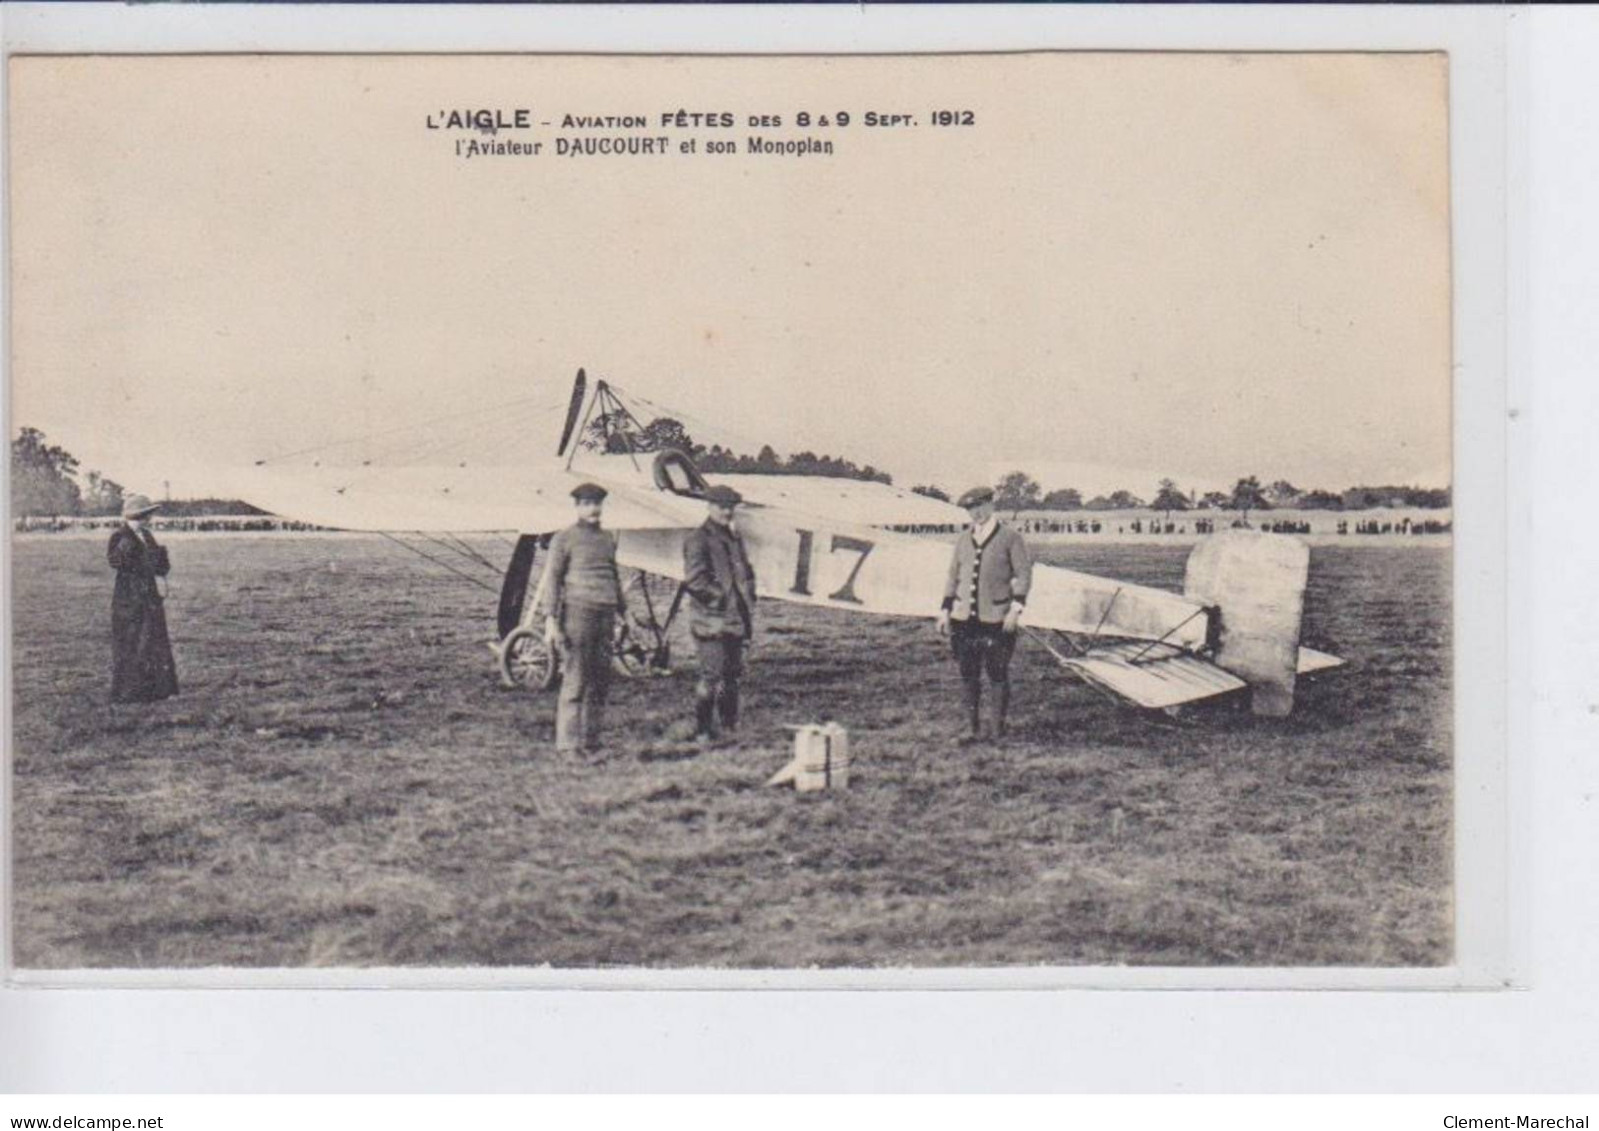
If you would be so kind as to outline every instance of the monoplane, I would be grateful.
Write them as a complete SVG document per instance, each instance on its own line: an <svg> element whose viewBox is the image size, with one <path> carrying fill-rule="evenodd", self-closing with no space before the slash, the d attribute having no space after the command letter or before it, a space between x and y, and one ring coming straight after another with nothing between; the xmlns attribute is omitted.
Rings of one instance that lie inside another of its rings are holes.
<svg viewBox="0 0 1599 1131"><path fill-rule="evenodd" d="M506 684L548 689L559 680L559 659L540 630L541 552L572 517L568 491L580 480L598 481L610 491L603 522L618 535L617 562L633 572L616 662L630 672L662 671L670 665L669 633L683 602L683 538L705 519L704 494L713 483L731 484L746 498L736 522L755 570L759 597L868 615L931 618L940 607L951 552L946 538L912 531L958 532L969 523L964 511L946 502L876 481L801 475L707 475L673 438L683 429L665 415L644 424L634 409L642 401L601 380L591 384L579 370L552 458L522 461L512 473L471 458L429 462L423 449L407 467L375 467L368 458L265 459L253 467L243 497L271 513L328 528L381 533L451 569L446 551L498 577L496 662ZM1248 694L1255 713L1281 717L1292 710L1297 676L1342 664L1341 659L1299 645L1310 550L1292 536L1237 529L1206 536L1190 551L1180 594L1038 563L1020 627L1067 672L1142 708L1169 709L1222 696ZM508 566L500 567L464 537L489 534L515 536Z"/></svg>

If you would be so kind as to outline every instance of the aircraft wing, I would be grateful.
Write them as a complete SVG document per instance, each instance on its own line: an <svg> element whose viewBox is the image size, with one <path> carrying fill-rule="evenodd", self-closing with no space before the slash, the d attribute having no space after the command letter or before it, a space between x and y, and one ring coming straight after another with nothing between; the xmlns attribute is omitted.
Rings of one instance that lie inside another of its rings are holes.
<svg viewBox="0 0 1599 1131"><path fill-rule="evenodd" d="M558 464L552 467L398 467L262 466L237 473L231 491L244 501L279 516L339 530L444 533L518 532L543 533L564 528L574 520L570 491L579 479ZM604 523L614 529L673 529L697 523L677 501L651 492L618 489L607 500Z"/></svg>
<svg viewBox="0 0 1599 1131"><path fill-rule="evenodd" d="M1095 686L1125 698L1142 707L1155 709L1175 706L1244 689L1248 686L1245 681L1191 654L1172 649L1155 649L1152 656L1149 644L1139 641L1120 641L1096 646L1083 656L1063 658L1060 663Z"/></svg>
<svg viewBox="0 0 1599 1131"><path fill-rule="evenodd" d="M1142 708L1160 709L1195 702L1245 689L1249 685L1243 679L1194 654L1179 649L1135 640L1122 640L1096 645L1084 655L1058 658L1061 665L1097 687L1127 699ZM1343 659L1302 646L1298 654L1297 674L1306 674L1342 665Z"/></svg>

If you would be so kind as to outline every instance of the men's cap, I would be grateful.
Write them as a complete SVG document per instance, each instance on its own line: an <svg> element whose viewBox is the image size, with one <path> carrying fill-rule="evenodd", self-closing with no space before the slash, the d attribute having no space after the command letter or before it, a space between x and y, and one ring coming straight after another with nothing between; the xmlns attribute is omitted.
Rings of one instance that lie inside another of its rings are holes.
<svg viewBox="0 0 1599 1131"><path fill-rule="evenodd" d="M734 506L743 501L743 496L733 488L725 485L716 485L709 488L704 495L707 502L720 506Z"/></svg>
<svg viewBox="0 0 1599 1131"><path fill-rule="evenodd" d="M578 501L600 501L607 497L608 491L600 485L590 482L581 483L571 491L572 497Z"/></svg>
<svg viewBox="0 0 1599 1131"><path fill-rule="evenodd" d="M962 508L967 509L983 504L992 502L995 496L994 490L989 487L975 487L964 493L959 499L957 505Z"/></svg>
<svg viewBox="0 0 1599 1131"><path fill-rule="evenodd" d="M139 494L132 494L124 498L122 509L122 517L127 518L137 517L151 513L158 509L159 504L154 503L146 496Z"/></svg>

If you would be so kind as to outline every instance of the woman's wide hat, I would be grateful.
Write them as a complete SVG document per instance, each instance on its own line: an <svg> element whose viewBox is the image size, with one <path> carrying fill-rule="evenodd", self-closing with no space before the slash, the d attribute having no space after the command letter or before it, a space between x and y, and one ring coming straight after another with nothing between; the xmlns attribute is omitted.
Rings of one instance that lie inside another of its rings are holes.
<svg viewBox="0 0 1599 1131"><path fill-rule="evenodd" d="M124 498L121 515L125 518L133 518L147 515L158 509L159 504L153 502L146 496L139 494L132 494Z"/></svg>

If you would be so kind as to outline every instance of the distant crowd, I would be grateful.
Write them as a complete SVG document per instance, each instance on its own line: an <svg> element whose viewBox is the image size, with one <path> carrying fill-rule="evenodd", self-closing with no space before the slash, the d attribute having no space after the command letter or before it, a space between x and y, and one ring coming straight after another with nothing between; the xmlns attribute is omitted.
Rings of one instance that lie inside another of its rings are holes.
<svg viewBox="0 0 1599 1131"><path fill-rule="evenodd" d="M151 524L153 530L169 532L230 532L309 531L319 529L312 524L265 515L174 516L156 517ZM14 531L23 533L110 530L122 524L121 516L25 516L14 519Z"/></svg>
<svg viewBox="0 0 1599 1131"><path fill-rule="evenodd" d="M1397 534L1401 535L1446 534L1452 530L1451 521L1431 519L1416 521L1407 517L1396 520L1360 520L1352 524L1347 520L1338 520L1335 530L1338 535ZM1134 519L1114 524L1116 534L1194 535L1201 536L1216 533L1217 519L1206 517L1187 521ZM1110 531L1113 524L1094 519L1061 520L1050 518L1018 518L1013 524L1023 534L1097 534ZM1269 533L1307 535L1315 532L1310 520L1279 518L1252 523L1237 518L1226 525L1236 528L1246 527Z"/></svg>
<svg viewBox="0 0 1599 1131"><path fill-rule="evenodd" d="M1354 524L1353 533L1362 535L1391 534L1434 534L1451 533L1453 522L1436 520L1413 521L1407 517L1396 522L1369 520L1358 521ZM1350 525L1347 520L1341 520L1337 525L1337 533L1342 534L1350 533Z"/></svg>
<svg viewBox="0 0 1599 1131"><path fill-rule="evenodd" d="M1207 517L1179 520L1154 518L1117 521L1099 518L1066 518L1023 515L1007 520L1007 524L1024 535L1142 535L1203 536L1215 533L1219 527L1217 518ZM1399 519L1339 520L1333 530L1322 529L1320 533L1335 533L1339 535L1426 535L1449 534L1452 529L1451 521L1434 519L1418 520L1404 517ZM1230 521L1222 520L1221 527L1246 527L1268 533L1302 535L1317 533L1310 520L1299 518L1280 518L1248 523L1239 517ZM898 532L917 534L955 534L960 528L952 524L906 524L889 527Z"/></svg>

